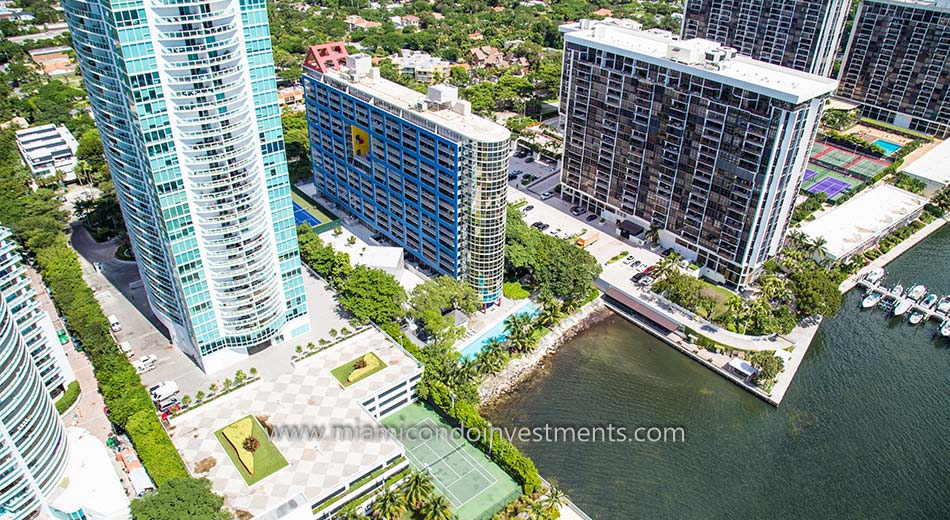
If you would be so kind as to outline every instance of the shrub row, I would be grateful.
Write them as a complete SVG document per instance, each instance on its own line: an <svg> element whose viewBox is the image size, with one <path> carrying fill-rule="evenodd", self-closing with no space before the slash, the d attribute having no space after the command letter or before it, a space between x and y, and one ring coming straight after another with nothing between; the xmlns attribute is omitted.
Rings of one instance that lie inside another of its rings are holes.
<svg viewBox="0 0 950 520"><path fill-rule="evenodd" d="M65 244L63 236L56 243L37 251L36 261L55 303L74 338L83 346L92 363L111 420L128 432L141 461L157 485L172 478L189 476L183 462L157 418L152 401L127 357L120 352L109 332L109 324L93 294L82 278L82 271L76 253Z"/></svg>
<svg viewBox="0 0 950 520"><path fill-rule="evenodd" d="M80 394L80 386L78 381L73 381L68 384L66 391L55 403L56 408L59 414L65 413L77 400Z"/></svg>
<svg viewBox="0 0 950 520"><path fill-rule="evenodd" d="M491 423L480 415L475 404L462 400L456 399L453 406L449 388L439 381L430 381L427 390L427 399L445 414L453 423L471 432L465 436L491 459L520 483L525 494L530 494L543 488L543 484L534 462L524 455L496 429L492 428Z"/></svg>

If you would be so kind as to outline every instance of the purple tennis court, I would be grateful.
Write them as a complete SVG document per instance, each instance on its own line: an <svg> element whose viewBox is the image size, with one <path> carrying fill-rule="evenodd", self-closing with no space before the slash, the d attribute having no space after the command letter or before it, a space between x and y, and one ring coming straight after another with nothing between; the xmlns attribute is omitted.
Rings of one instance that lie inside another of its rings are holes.
<svg viewBox="0 0 950 520"><path fill-rule="evenodd" d="M803 181L808 181L816 177L817 173L817 172L810 169L806 169L804 176Z"/></svg>
<svg viewBox="0 0 950 520"><path fill-rule="evenodd" d="M815 193L822 192L826 193L829 199L830 199L850 188L851 184L832 177L825 177L816 182L805 190L810 193Z"/></svg>

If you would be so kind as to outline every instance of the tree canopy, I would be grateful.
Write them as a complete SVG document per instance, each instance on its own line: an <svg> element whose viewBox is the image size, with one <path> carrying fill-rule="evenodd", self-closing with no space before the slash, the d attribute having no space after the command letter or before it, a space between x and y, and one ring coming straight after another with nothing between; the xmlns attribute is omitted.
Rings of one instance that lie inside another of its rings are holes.
<svg viewBox="0 0 950 520"><path fill-rule="evenodd" d="M188 518L192 520L228 520L234 517L223 506L223 498L212 492L210 480L204 479L198 479L187 477L178 477L167 481L160 485L155 493L132 501L131 506L132 515L137 520L178 520L182 518Z"/></svg>
<svg viewBox="0 0 950 520"><path fill-rule="evenodd" d="M403 307L407 299L406 293L393 276L381 270L361 265L354 268L347 278L339 295L340 304L354 315L360 321L371 321L380 324L396 321L404 315Z"/></svg>
<svg viewBox="0 0 950 520"><path fill-rule="evenodd" d="M509 206L507 214L506 263L509 278L529 277L529 287L539 291L544 295L553 295L564 300L573 299L581 299L589 293L592 283L600 275L602 268L595 258L585 250L576 247L568 241L548 235L526 225L519 211Z"/></svg>

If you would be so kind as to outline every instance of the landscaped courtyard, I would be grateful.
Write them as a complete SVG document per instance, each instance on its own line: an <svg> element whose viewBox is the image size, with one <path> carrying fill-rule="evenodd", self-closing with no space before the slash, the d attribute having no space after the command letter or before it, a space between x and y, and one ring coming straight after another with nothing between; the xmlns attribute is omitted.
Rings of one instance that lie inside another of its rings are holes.
<svg viewBox="0 0 950 520"><path fill-rule="evenodd" d="M333 375L342 386L347 387L381 370L387 366L383 363L375 353L369 352L347 363L336 368L331 371Z"/></svg>
<svg viewBox="0 0 950 520"><path fill-rule="evenodd" d="M216 437L235 466L248 485L252 485L288 465L287 461L270 439L267 433L256 417L249 415L215 432Z"/></svg>

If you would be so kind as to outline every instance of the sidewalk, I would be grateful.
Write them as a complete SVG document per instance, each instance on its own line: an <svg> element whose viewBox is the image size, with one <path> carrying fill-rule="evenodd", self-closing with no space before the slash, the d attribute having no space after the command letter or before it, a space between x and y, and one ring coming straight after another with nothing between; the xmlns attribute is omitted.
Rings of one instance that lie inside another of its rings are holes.
<svg viewBox="0 0 950 520"><path fill-rule="evenodd" d="M104 402L98 391L98 385L91 363L85 354L76 351L73 342L69 341L63 348L70 365L80 386L81 391L79 399L70 412L62 417L65 426L78 426L89 431L102 442L106 442L111 432L111 426L104 412ZM46 290L36 290L41 308L49 313L54 320L54 324L61 324L61 321ZM40 275L31 267L27 264L26 269L34 286L45 288Z"/></svg>

